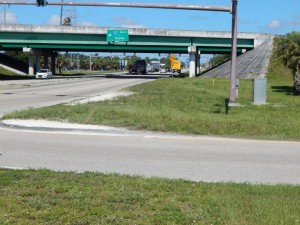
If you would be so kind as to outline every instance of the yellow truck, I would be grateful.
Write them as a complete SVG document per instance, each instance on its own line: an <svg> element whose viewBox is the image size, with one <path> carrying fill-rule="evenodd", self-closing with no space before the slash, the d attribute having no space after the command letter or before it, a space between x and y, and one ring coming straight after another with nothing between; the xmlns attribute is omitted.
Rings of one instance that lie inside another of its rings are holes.
<svg viewBox="0 0 300 225"><path fill-rule="evenodd" d="M174 73L179 73L180 75L181 71L181 61L179 60L171 60L171 72Z"/></svg>

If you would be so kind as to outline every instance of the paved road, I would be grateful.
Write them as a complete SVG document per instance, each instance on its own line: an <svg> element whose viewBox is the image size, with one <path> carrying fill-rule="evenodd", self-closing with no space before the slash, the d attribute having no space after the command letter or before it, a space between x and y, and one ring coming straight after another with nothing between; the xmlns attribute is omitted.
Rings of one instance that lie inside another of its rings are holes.
<svg viewBox="0 0 300 225"><path fill-rule="evenodd" d="M138 84L143 82L150 81L150 79L134 79L114 78L108 79L104 77L93 77L89 78L83 78L61 79L37 80L2 81L0 83L0 118L6 113L27 108L36 107L47 106L71 101L112 92L128 86Z"/></svg>
<svg viewBox="0 0 300 225"><path fill-rule="evenodd" d="M123 174L140 175L148 177L153 176L172 178L180 178L198 181L224 181L266 183L285 183L300 184L300 144L295 142L277 142L199 137L164 135L145 133L136 133L126 132L110 134L105 132L97 131L87 133L82 131L78 132L71 131L67 132L50 131L36 132L1 128L0 133L1 140L0 161L0 166L12 168L16 167L27 168L45 168L57 170L115 172Z"/></svg>
<svg viewBox="0 0 300 225"><path fill-rule="evenodd" d="M69 128L62 130L41 128L37 130L19 129L4 127L0 127L0 166L8 168L46 168L56 170L115 172L123 174L140 175L148 177L155 176L171 178L180 178L198 181L227 181L261 183L281 183L300 184L300 142L266 141L187 136L160 134L148 132L134 132L121 129L112 131L108 128L98 127L83 127L79 129ZM44 100L52 95L54 99L52 87L47 85L42 88L38 85L35 89L32 84L32 93L38 96L43 96L40 92L47 93L49 87L49 95L45 94ZM14 91L20 95L27 96L28 91ZM76 85L78 93L82 93L80 85ZM84 94L74 94L75 98ZM1 105L3 99L2 93Z"/></svg>

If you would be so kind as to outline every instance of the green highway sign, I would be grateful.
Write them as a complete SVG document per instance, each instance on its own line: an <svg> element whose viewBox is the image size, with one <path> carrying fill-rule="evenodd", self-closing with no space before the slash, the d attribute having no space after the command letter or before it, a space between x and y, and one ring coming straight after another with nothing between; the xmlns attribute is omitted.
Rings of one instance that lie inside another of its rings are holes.
<svg viewBox="0 0 300 225"><path fill-rule="evenodd" d="M128 30L107 30L107 41L110 42L128 42L129 40Z"/></svg>

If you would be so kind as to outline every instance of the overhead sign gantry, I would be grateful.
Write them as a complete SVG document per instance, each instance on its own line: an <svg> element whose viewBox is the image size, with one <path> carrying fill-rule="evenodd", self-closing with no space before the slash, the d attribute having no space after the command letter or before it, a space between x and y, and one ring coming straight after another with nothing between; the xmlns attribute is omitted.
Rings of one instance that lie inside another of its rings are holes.
<svg viewBox="0 0 300 225"><path fill-rule="evenodd" d="M119 7L142 8L149 8L166 9L189 10L195 10L224 12L228 12L232 14L232 39L231 72L230 93L229 104L233 106L236 105L236 68L237 46L237 8L238 0L232 0L232 6L214 6L192 5L185 5L163 4L151 4L129 3L119 3L97 2L48 2L45 0L36 0L36 2L9 1L5 1L1 0L0 4L19 5L31 5L44 6L48 5L53 6L84 6L115 7Z"/></svg>

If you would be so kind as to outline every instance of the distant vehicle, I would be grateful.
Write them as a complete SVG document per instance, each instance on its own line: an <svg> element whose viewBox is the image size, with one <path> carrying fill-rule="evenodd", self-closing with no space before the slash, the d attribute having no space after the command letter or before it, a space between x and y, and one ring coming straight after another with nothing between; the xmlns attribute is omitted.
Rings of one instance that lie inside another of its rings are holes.
<svg viewBox="0 0 300 225"><path fill-rule="evenodd" d="M69 71L74 70L74 67L63 67L62 70L65 71Z"/></svg>
<svg viewBox="0 0 300 225"><path fill-rule="evenodd" d="M153 69L152 68L153 71L151 72L159 72L160 70L160 62L158 61L152 61L151 60L150 65Z"/></svg>
<svg viewBox="0 0 300 225"><path fill-rule="evenodd" d="M147 72L154 72L154 70L153 66L147 66L146 69Z"/></svg>
<svg viewBox="0 0 300 225"><path fill-rule="evenodd" d="M40 71L36 73L36 79L47 79L52 78L52 72L48 69L41 69Z"/></svg>
<svg viewBox="0 0 300 225"><path fill-rule="evenodd" d="M132 74L136 73L139 74L145 74L147 73L146 68L146 61L144 60L137 60L134 65L129 68L129 73Z"/></svg>
<svg viewBox="0 0 300 225"><path fill-rule="evenodd" d="M167 72L165 68L161 68L160 71L160 73L166 73Z"/></svg>
<svg viewBox="0 0 300 225"><path fill-rule="evenodd" d="M180 75L181 71L181 61L179 60L172 60L171 63L171 72L174 73L179 73Z"/></svg>

